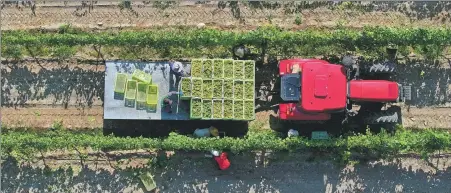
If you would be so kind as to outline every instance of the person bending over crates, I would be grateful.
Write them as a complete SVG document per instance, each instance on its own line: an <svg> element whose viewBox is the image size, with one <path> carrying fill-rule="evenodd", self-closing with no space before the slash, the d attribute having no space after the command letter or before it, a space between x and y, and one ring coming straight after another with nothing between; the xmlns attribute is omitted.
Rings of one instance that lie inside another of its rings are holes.
<svg viewBox="0 0 451 193"><path fill-rule="evenodd" d="M173 89L177 90L178 88L179 83L181 79L181 77L183 77L185 73L183 69L183 64L180 62L172 60L169 61L170 71L170 87L171 91ZM175 82L174 80L175 78Z"/></svg>

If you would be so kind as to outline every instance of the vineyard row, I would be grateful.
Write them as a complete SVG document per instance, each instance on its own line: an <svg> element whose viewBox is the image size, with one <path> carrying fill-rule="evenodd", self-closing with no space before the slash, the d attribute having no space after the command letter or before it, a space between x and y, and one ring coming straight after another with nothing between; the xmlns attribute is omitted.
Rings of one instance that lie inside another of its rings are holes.
<svg viewBox="0 0 451 193"><path fill-rule="evenodd" d="M187 136L171 133L169 137L163 139L119 137L109 136L104 136L100 134L86 133L73 133L62 131L54 131L41 133L19 132L12 131L2 135L2 139L1 143L3 151L3 156L12 156L18 159L25 160L33 159L37 152L45 152L57 150L75 150L81 153L85 148L89 147L96 151L131 150L141 149L160 150L208 151L213 149L222 150L229 150L233 152L242 152L256 150L293 151L298 151L302 150L331 152L345 155L351 152L367 155L368 154L386 156L395 155L401 153L418 153L426 156L439 150L446 151L451 148L451 133L438 130L426 130L418 131L406 130L401 128L396 134L389 134L384 132L377 134L356 135L339 138L334 138L330 140L311 140L301 137L281 138L275 133L269 131L249 132L245 138L192 138Z"/></svg>

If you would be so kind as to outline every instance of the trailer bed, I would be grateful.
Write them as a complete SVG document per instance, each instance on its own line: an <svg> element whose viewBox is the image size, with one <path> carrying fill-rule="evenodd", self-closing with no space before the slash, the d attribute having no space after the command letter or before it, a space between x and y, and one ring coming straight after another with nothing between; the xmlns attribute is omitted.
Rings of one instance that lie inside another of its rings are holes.
<svg viewBox="0 0 451 193"><path fill-rule="evenodd" d="M141 62L119 61L107 61L106 64L105 76L104 115L104 119L141 120L189 120L189 101L180 100L178 95L172 95L173 105L172 113L167 113L162 110L162 100L171 91L179 91L180 82L177 88L170 88L171 81L169 65L167 62ZM133 106L129 107L125 105L124 97L114 92L116 73L126 73L130 81L132 79L132 75L136 68L152 75L152 84L158 85L158 99L156 111L149 111L142 108L135 101ZM185 72L190 72L191 63L183 63Z"/></svg>

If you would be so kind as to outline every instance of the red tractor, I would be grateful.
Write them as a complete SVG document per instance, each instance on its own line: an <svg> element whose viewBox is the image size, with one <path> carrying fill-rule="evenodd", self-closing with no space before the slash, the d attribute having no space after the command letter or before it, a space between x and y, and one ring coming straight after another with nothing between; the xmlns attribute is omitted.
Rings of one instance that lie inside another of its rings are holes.
<svg viewBox="0 0 451 193"><path fill-rule="evenodd" d="M352 130L366 129L368 126L372 128L384 128L388 130L393 129L395 125L401 123L401 111L399 106L393 104L397 103L411 100L411 87L403 85L391 80L392 74L395 68L395 62L389 60L383 63L373 64L365 66L356 61L352 56L344 56L342 64L332 64L324 60L312 59L288 59L279 61L280 91L280 95L281 101L278 108L278 124L279 129L297 129L300 133L304 129L309 128L298 125L305 123L309 124L314 123L315 125L319 124L330 123L323 127L338 126ZM387 108L388 104L392 104L391 106ZM317 130L319 126L315 126Z"/></svg>

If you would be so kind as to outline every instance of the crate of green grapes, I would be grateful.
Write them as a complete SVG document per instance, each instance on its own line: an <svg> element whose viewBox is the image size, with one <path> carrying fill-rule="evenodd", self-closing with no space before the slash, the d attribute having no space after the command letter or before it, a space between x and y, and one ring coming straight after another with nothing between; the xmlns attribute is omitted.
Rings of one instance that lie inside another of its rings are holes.
<svg viewBox="0 0 451 193"><path fill-rule="evenodd" d="M213 62L213 78L216 79L223 79L224 77L224 60L220 59L214 59Z"/></svg>
<svg viewBox="0 0 451 193"><path fill-rule="evenodd" d="M132 79L135 80L145 83L150 84L152 83L152 79L150 74L148 74L141 70L136 69L136 71L135 69L132 75Z"/></svg>
<svg viewBox="0 0 451 193"><path fill-rule="evenodd" d="M223 99L213 99L213 119L223 119Z"/></svg>
<svg viewBox="0 0 451 193"><path fill-rule="evenodd" d="M247 120L254 120L255 118L255 100L245 100L244 103L244 119Z"/></svg>
<svg viewBox="0 0 451 193"><path fill-rule="evenodd" d="M201 98L202 96L202 92L203 92L202 88L203 80L200 78L192 78L192 91L191 96L193 97L197 97Z"/></svg>
<svg viewBox="0 0 451 193"><path fill-rule="evenodd" d="M234 120L243 120L244 118L244 101L242 100L234 100L233 105L233 110Z"/></svg>
<svg viewBox="0 0 451 193"><path fill-rule="evenodd" d="M247 80L255 80L255 61L253 60L245 60L244 63L244 78Z"/></svg>
<svg viewBox="0 0 451 193"><path fill-rule="evenodd" d="M244 61L240 60L234 60L233 63L233 78L236 79L244 79Z"/></svg>
<svg viewBox="0 0 451 193"><path fill-rule="evenodd" d="M213 76L213 59L204 59L202 62L202 78L212 78Z"/></svg>
<svg viewBox="0 0 451 193"><path fill-rule="evenodd" d="M190 115L190 119L201 119L202 117L202 99L200 98L191 98Z"/></svg>
<svg viewBox="0 0 451 193"><path fill-rule="evenodd" d="M158 97L158 86L156 85L148 85L147 91L147 95L146 102L149 109L149 110L153 111L151 110L155 111L157 107Z"/></svg>
<svg viewBox="0 0 451 193"><path fill-rule="evenodd" d="M202 99L202 119L207 120L212 119L212 111L213 113L212 106L212 100L210 99Z"/></svg>
<svg viewBox="0 0 451 193"><path fill-rule="evenodd" d="M231 79L235 78L232 76L234 75L233 66L234 60L230 59L226 59L224 60L223 61L223 77L226 79Z"/></svg>
<svg viewBox="0 0 451 193"><path fill-rule="evenodd" d="M233 109L233 100L229 99L224 99L223 102L223 116L224 120L232 120L234 117L233 112L234 114Z"/></svg>
<svg viewBox="0 0 451 193"><path fill-rule="evenodd" d="M192 93L192 81L190 77L182 77L180 86L180 90L182 94L180 98L182 100L187 100L191 99Z"/></svg>
<svg viewBox="0 0 451 193"><path fill-rule="evenodd" d="M139 103L145 104L146 102L146 98L148 86L148 84L140 82L138 82L137 87L137 94L136 101Z"/></svg>
<svg viewBox="0 0 451 193"><path fill-rule="evenodd" d="M115 93L124 94L125 92L127 79L127 75L123 73L117 73L115 81L115 86L114 91Z"/></svg>
<svg viewBox="0 0 451 193"><path fill-rule="evenodd" d="M195 77L199 78L202 77L203 66L202 66L203 64L202 59L192 59L191 62L191 77Z"/></svg>

